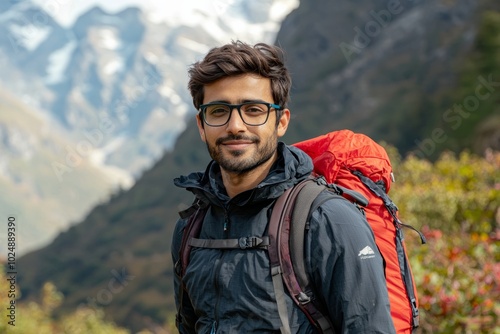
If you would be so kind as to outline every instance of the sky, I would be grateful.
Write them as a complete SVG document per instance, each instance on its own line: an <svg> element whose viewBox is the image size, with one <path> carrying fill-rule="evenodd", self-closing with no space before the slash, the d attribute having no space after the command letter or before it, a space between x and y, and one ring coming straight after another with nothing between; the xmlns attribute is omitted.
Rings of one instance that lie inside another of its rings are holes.
<svg viewBox="0 0 500 334"><path fill-rule="evenodd" d="M167 19L178 17L180 13L187 13L197 9L204 11L208 11L223 7L231 4L235 0L218 0L214 1L198 0L175 0L175 6L172 0L165 1L153 0L86 0L82 1L72 0L31 0L43 8L64 26L71 25L81 13L88 10L93 7L98 5L107 12L114 13L128 7L134 6L142 8L145 11L155 13L158 18Z"/></svg>
<svg viewBox="0 0 500 334"><path fill-rule="evenodd" d="M31 0L43 8L63 26L68 26L72 24L81 13L93 7L98 5L107 12L114 13L128 7L134 6L139 7L150 14L150 19L156 21L165 20L170 22L174 22L181 17L184 17L195 11L199 11L213 13L223 13L229 7L240 0L139 0L40 0ZM276 16L283 16L290 11L290 3L296 2L298 5L298 0L281 1L282 5L273 7ZM262 0L250 0L253 1L264 1Z"/></svg>

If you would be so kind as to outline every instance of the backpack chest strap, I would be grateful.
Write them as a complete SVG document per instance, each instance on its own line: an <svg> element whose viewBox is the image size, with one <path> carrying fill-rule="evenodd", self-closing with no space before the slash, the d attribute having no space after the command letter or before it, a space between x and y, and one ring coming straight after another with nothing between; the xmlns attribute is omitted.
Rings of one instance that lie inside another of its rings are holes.
<svg viewBox="0 0 500 334"><path fill-rule="evenodd" d="M267 236L260 237L254 236L249 237L244 237L237 239L201 239L193 237L189 239L188 244L193 247L203 248L218 249L256 249L254 248L262 249L266 249L269 245L269 237Z"/></svg>

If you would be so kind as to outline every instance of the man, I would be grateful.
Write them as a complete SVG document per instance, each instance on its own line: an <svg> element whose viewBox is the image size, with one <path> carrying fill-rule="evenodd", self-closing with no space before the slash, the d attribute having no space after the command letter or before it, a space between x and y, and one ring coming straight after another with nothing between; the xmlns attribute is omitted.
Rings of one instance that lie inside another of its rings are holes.
<svg viewBox="0 0 500 334"><path fill-rule="evenodd" d="M189 86L194 105L199 112L196 117L201 138L206 144L212 160L204 173L195 173L175 179L175 184L192 192L203 202L210 204L198 238L205 239L235 239L251 236L266 236L268 221L275 201L286 190L309 176L313 168L311 159L303 152L278 141L286 132L290 119L290 111L287 107L291 80L284 63L282 49L262 43L253 46L237 41L208 51L204 59L191 66ZM394 333L384 276L383 261L376 247L373 234L362 214L354 205L325 191L321 194L323 203L311 215L310 227L305 240L305 262L317 296L322 302L333 325L336 333ZM266 249L224 249L195 247L191 250L189 263L182 278L176 276L174 280L176 303L178 307L177 324L180 333L278 333L288 327L291 333L316 333L315 329L289 296L285 296L288 319L280 319L272 281L268 255ZM172 253L174 263L178 263L182 235L187 219L179 219L173 236ZM358 255L360 247L368 246L375 251L375 256L367 261L361 261ZM180 293L181 283L185 289Z"/></svg>

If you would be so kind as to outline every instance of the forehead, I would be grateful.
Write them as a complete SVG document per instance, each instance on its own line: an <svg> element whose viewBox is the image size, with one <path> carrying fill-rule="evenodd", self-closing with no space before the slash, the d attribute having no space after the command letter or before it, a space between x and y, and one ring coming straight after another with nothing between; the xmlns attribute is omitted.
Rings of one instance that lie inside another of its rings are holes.
<svg viewBox="0 0 500 334"><path fill-rule="evenodd" d="M225 77L205 86L203 103L208 103L216 101L232 103L241 103L242 101L253 100L262 100L268 102L273 102L272 97L271 82L269 78L265 78L254 74L244 74L244 75Z"/></svg>

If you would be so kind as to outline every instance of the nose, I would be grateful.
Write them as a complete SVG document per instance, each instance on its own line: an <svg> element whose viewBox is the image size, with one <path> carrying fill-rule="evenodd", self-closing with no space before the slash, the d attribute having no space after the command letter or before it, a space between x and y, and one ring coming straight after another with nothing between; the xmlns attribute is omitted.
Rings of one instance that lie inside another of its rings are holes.
<svg viewBox="0 0 500 334"><path fill-rule="evenodd" d="M244 123L242 118L237 108L235 107L233 108L232 108L230 117L228 122L226 125L226 131L229 133L236 133L240 132L245 131L246 127L246 124Z"/></svg>

